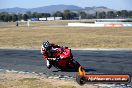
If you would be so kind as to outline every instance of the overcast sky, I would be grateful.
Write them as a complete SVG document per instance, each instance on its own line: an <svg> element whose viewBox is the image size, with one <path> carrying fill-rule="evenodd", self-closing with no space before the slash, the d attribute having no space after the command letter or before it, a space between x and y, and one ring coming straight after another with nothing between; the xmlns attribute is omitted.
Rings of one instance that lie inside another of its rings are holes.
<svg viewBox="0 0 132 88"><path fill-rule="evenodd" d="M105 6L112 9L119 10L127 9L128 10L132 10L132 6L131 3L132 5L132 0L0 0L0 9L7 8L19 7L24 8L32 8L44 6L53 5L61 4L70 5L74 5L82 7L86 7L101 6Z"/></svg>

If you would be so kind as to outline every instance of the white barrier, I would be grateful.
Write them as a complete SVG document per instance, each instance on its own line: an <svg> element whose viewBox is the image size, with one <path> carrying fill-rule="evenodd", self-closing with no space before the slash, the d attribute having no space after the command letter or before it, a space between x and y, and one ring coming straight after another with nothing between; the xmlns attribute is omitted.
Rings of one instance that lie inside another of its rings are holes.
<svg viewBox="0 0 132 88"><path fill-rule="evenodd" d="M132 24L123 24L124 27L132 27Z"/></svg>
<svg viewBox="0 0 132 88"><path fill-rule="evenodd" d="M132 22L96 22L95 20L95 24L132 24Z"/></svg>
<svg viewBox="0 0 132 88"><path fill-rule="evenodd" d="M68 23L68 26L73 27L132 27L132 24L97 24L83 23Z"/></svg>
<svg viewBox="0 0 132 88"><path fill-rule="evenodd" d="M75 27L104 27L104 24L95 24L83 23L68 23L68 26Z"/></svg>

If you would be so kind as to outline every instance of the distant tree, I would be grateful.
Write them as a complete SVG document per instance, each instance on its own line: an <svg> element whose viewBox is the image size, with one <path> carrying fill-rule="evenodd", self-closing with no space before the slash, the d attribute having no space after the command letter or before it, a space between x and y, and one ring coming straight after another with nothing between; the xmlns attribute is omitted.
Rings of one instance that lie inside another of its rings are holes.
<svg viewBox="0 0 132 88"><path fill-rule="evenodd" d="M45 13L41 13L42 18L43 17L47 17L47 14Z"/></svg>
<svg viewBox="0 0 132 88"><path fill-rule="evenodd" d="M63 19L67 20L71 20L75 18L76 17L78 17L78 14L69 10L65 10L63 13Z"/></svg>
<svg viewBox="0 0 132 88"><path fill-rule="evenodd" d="M121 15L123 18L127 18L128 16L128 11L126 10L121 10Z"/></svg>
<svg viewBox="0 0 132 88"><path fill-rule="evenodd" d="M96 19L100 18L98 16L98 12L95 13Z"/></svg>
<svg viewBox="0 0 132 88"><path fill-rule="evenodd" d="M18 20L22 20L23 18L23 14L19 13L18 14Z"/></svg>
<svg viewBox="0 0 132 88"><path fill-rule="evenodd" d="M2 12L1 14L0 12L0 20L3 21L8 22L9 16L10 15L6 12Z"/></svg>
<svg viewBox="0 0 132 88"><path fill-rule="evenodd" d="M32 15L31 11L27 11L26 14L27 14L29 19L31 19Z"/></svg>
<svg viewBox="0 0 132 88"><path fill-rule="evenodd" d="M102 18L106 18L106 12L103 11L102 14Z"/></svg>
<svg viewBox="0 0 132 88"><path fill-rule="evenodd" d="M5 17L4 21L6 22L10 21L9 17L11 16L8 14L6 14Z"/></svg>
<svg viewBox="0 0 132 88"><path fill-rule="evenodd" d="M67 20L71 19L71 14L70 10L65 10L63 14L64 19Z"/></svg>
<svg viewBox="0 0 132 88"><path fill-rule="evenodd" d="M121 17L121 11L116 11L116 17L119 18Z"/></svg>
<svg viewBox="0 0 132 88"><path fill-rule="evenodd" d="M4 16L3 21L8 22L8 14L4 14Z"/></svg>
<svg viewBox="0 0 132 88"><path fill-rule="evenodd" d="M4 22L8 22L8 15L7 14L3 16L3 20Z"/></svg>
<svg viewBox="0 0 132 88"><path fill-rule="evenodd" d="M32 18L41 18L46 17L50 17L52 15L49 13L39 13L36 12L32 13L31 19Z"/></svg>
<svg viewBox="0 0 132 88"><path fill-rule="evenodd" d="M1 12L0 15L0 21L2 21L1 18Z"/></svg>
<svg viewBox="0 0 132 88"><path fill-rule="evenodd" d="M96 19L96 16L92 14L87 14L86 19Z"/></svg>
<svg viewBox="0 0 132 88"><path fill-rule="evenodd" d="M5 15L3 14L1 14L1 19L0 17L1 21L5 21L4 18L5 20Z"/></svg>
<svg viewBox="0 0 132 88"><path fill-rule="evenodd" d="M96 19L99 19L100 18L99 13L101 12L96 12Z"/></svg>
<svg viewBox="0 0 132 88"><path fill-rule="evenodd" d="M107 18L114 18L115 16L115 15L114 11L108 11L107 14Z"/></svg>
<svg viewBox="0 0 132 88"><path fill-rule="evenodd" d="M31 17L33 18L37 18L37 14L39 13L35 12L34 13L33 12Z"/></svg>
<svg viewBox="0 0 132 88"><path fill-rule="evenodd" d="M102 19L106 18L106 14L103 10L103 12L99 12L98 14L98 18L101 19Z"/></svg>
<svg viewBox="0 0 132 88"><path fill-rule="evenodd" d="M79 13L81 17L81 19L86 19L87 18L87 14L85 12L81 12Z"/></svg>
<svg viewBox="0 0 132 88"><path fill-rule="evenodd" d="M41 13L41 17L50 17L52 15L49 13Z"/></svg>
<svg viewBox="0 0 132 88"><path fill-rule="evenodd" d="M23 20L27 21L29 18L27 14L24 14L23 16Z"/></svg>
<svg viewBox="0 0 132 88"><path fill-rule="evenodd" d="M18 21L18 16L15 14L12 15L12 20L13 22Z"/></svg>
<svg viewBox="0 0 132 88"><path fill-rule="evenodd" d="M10 23L13 19L12 15L10 14L8 17L8 21L10 21Z"/></svg>
<svg viewBox="0 0 132 88"><path fill-rule="evenodd" d="M132 18L132 11L129 11L128 14L129 14L129 18Z"/></svg>
<svg viewBox="0 0 132 88"><path fill-rule="evenodd" d="M63 17L63 13L59 11L56 12L52 15L55 17Z"/></svg>
<svg viewBox="0 0 132 88"><path fill-rule="evenodd" d="M37 13L37 18L41 18L42 16L42 14L41 13Z"/></svg>
<svg viewBox="0 0 132 88"><path fill-rule="evenodd" d="M78 14L74 12L71 12L70 15L70 19L74 19L79 16L78 15Z"/></svg>

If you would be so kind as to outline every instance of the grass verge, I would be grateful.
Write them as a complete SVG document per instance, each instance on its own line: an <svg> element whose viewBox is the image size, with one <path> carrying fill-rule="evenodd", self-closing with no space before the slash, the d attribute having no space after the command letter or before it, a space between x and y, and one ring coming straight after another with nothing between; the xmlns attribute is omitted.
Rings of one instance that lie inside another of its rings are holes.
<svg viewBox="0 0 132 88"><path fill-rule="evenodd" d="M60 45L67 46L74 48L132 48L132 28L91 28L83 27L85 28L77 27L64 27L66 26L59 27L55 26L51 27L49 25L47 26L44 25L44 23L38 24L40 23L37 23L33 25L35 26L28 27L24 26L25 27L18 27L0 28L0 47L11 48L34 48L39 49L42 42L42 41L46 40L50 40L49 41ZM51 21L50 25L52 23ZM54 22L53 24L55 25ZM41 25L43 24L43 26Z"/></svg>
<svg viewBox="0 0 132 88"><path fill-rule="evenodd" d="M37 76L33 74L25 74L15 73L9 72L1 73L0 71L0 88L96 88L98 87L91 84L82 86L80 86L75 82L70 80L66 80L52 79L47 79L46 77L42 76Z"/></svg>
<svg viewBox="0 0 132 88"><path fill-rule="evenodd" d="M38 79L28 78L25 79L24 77L24 79L11 81L6 82L2 83L0 83L0 88L77 88L75 86L71 85L65 85L65 82L64 85L60 85L58 86L54 85L51 83L42 81Z"/></svg>

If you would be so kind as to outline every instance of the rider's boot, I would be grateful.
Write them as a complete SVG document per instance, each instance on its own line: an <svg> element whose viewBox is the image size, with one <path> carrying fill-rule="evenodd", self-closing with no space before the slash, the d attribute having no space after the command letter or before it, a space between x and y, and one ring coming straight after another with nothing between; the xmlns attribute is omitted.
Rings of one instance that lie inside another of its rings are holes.
<svg viewBox="0 0 132 88"><path fill-rule="evenodd" d="M46 59L47 64L47 68L50 69L52 66L51 61L47 60Z"/></svg>

